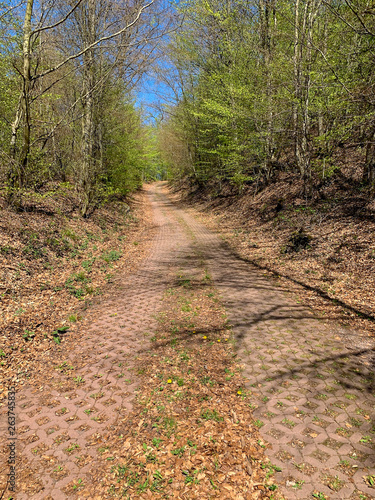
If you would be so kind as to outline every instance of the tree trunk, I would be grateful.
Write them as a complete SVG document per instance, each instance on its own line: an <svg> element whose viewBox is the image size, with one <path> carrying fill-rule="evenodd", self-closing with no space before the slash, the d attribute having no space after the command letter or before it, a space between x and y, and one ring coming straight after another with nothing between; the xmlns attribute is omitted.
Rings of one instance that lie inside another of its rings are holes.
<svg viewBox="0 0 375 500"><path fill-rule="evenodd" d="M86 216L92 199L93 183L95 174L94 169L94 164L95 160L93 156L94 132L94 86L95 82L94 55L94 49L92 48L86 51L83 58L83 116L82 131L83 153L80 188L81 188L81 204L80 209L82 216ZM88 5L88 13L86 23L85 44L89 47L95 40L95 0L89 0Z"/></svg>
<svg viewBox="0 0 375 500"><path fill-rule="evenodd" d="M266 82L266 128L265 149L264 168L267 181L271 175L270 165L274 154L274 139L273 135L274 127L273 99L272 84L272 73L271 66L273 54L272 53L272 39L271 16L274 15L274 23L276 18L275 13L275 6L273 0L259 0L261 39L261 45L264 58L264 67Z"/></svg>
<svg viewBox="0 0 375 500"><path fill-rule="evenodd" d="M8 183L10 188L14 188L18 184L19 186L19 168L17 164L16 157L16 151L17 153L16 145L18 132L20 124L22 117L22 95L20 95L16 112L15 118L11 126L10 156L10 163L8 173Z"/></svg>
<svg viewBox="0 0 375 500"><path fill-rule="evenodd" d="M312 42L314 25L321 2L320 0L307 0L303 10L303 16L301 20L299 16L300 4L300 0L296 0L295 11L295 29L294 54L295 100L293 110L294 131L295 145L295 154L297 165L304 182L304 189L306 194L307 183L311 174L311 160L309 139L310 129L310 105L311 83L312 53Z"/></svg>
<svg viewBox="0 0 375 500"><path fill-rule="evenodd" d="M300 147L299 112L299 108L301 88L301 56L300 51L299 16L300 0L296 0L295 7L295 14L294 21L295 25L294 34L294 51L293 58L294 80L294 89L293 112L293 133L295 157L297 165L301 173L302 157Z"/></svg>
<svg viewBox="0 0 375 500"><path fill-rule="evenodd" d="M27 2L24 26L23 53L23 97L22 101L23 115L23 142L20 161L21 165L21 185L23 182L23 177L24 171L27 165L28 158L30 147L30 101L31 79L30 65L31 59L31 20L33 8L33 0L28 0Z"/></svg>
<svg viewBox="0 0 375 500"><path fill-rule="evenodd" d="M369 184L371 189L371 193L373 194L375 190L375 130L370 137L366 147L366 159L364 171L363 180Z"/></svg>
<svg viewBox="0 0 375 500"><path fill-rule="evenodd" d="M10 145L10 154L12 163L8 177L8 180L11 188L15 188L17 183L21 188L24 181L24 174L27 164L30 146L30 102L31 80L31 73L30 69L31 63L31 22L33 10L33 0L27 0L23 30L23 57L22 80L22 89L15 118L12 124L12 131ZM16 144L18 132L20 127L21 117L23 120L23 132L21 154L18 167L17 163Z"/></svg>

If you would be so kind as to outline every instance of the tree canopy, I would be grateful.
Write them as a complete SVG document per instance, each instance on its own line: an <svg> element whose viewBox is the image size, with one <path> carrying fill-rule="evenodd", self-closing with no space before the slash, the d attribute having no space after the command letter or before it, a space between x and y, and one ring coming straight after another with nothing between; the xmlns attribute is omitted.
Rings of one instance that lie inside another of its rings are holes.
<svg viewBox="0 0 375 500"><path fill-rule="evenodd" d="M36 190L52 180L72 182L79 196L81 213L85 215L110 193L125 194L139 187L145 179L168 177L201 184L211 181L229 183L241 190L247 184L263 185L281 168L301 176L306 194L314 188L314 182L334 175L342 169L342 158L348 150L355 152L361 171L361 181L373 193L375 184L375 127L374 114L375 10L370 0L224 0L193 0L174 4L160 0L141 1L77 0L73 2L24 0L18 3L5 2L0 5L1 80L0 85L0 181L10 203L16 204L24 189ZM145 121L134 94L143 75L152 69L163 86L169 86L168 102L164 102L162 117L151 125Z"/></svg>
<svg viewBox="0 0 375 500"><path fill-rule="evenodd" d="M312 177L323 179L332 175L341 167L337 157L343 146L356 149L362 160L362 181L373 187L375 180L374 63L375 35L375 12L373 4L367 0L345 1L306 0L284 1L266 0L248 1L194 0L178 5L184 16L183 26L171 39L166 53L174 70L174 81L180 83L176 105L169 107L169 114L161 133L175 143L175 150L184 151L184 161L170 149L164 148L163 153L173 176L186 177L197 183L203 183L210 179L229 182L241 188L244 184L269 180L280 167L298 173L304 181L307 190L313 187Z"/></svg>

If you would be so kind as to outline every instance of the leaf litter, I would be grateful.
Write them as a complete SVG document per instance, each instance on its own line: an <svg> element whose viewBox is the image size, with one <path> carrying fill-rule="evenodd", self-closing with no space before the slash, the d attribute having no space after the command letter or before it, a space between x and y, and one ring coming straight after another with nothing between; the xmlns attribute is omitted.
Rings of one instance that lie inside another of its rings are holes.
<svg viewBox="0 0 375 500"><path fill-rule="evenodd" d="M90 306L98 301L115 286L116 273L129 272L140 264L149 246L154 231L150 209L144 192L139 192L130 200L113 202L97 209L91 217L83 219L78 215L73 194L62 197L61 193L53 197L29 202L22 212L15 212L8 208L1 209L0 234L0 366L1 370L0 387L0 408L10 385L18 387L39 378L51 358L58 357L66 341L70 342L78 332Z"/></svg>
<svg viewBox="0 0 375 500"><path fill-rule="evenodd" d="M175 268L171 286L164 294L162 309L158 315L158 330L151 335L149 349L138 356L136 370L141 379L133 412L108 434L101 436L108 447L92 471L93 482L80 490L82 495L94 498L170 498L277 499L282 498L274 478L279 469L271 464L265 453L267 445L260 437L257 425L252 417L250 400L251 392L244 390L240 364L235 353L233 336L218 294L204 269L198 269L198 273L190 274Z"/></svg>
<svg viewBox="0 0 375 500"><path fill-rule="evenodd" d="M281 499L273 476L279 471L265 456L266 444L259 435L259 422L254 422L251 411L250 392L243 389L241 367L236 358L232 334L216 291L203 267L196 276L186 276L176 269L172 287L165 293L162 310L158 316L159 327L150 339L151 348L137 356L135 370L141 381L133 411L106 434L97 433L89 445L98 446L98 455L90 477L83 480L78 477L65 488L66 495L95 498L195 498L256 499L260 498ZM69 224L81 247L73 240L67 252L63 251L60 257L47 248L47 257L22 260L29 272L6 276L6 289L2 297L6 310L22 309L33 298L33 307L19 313L23 321L17 321L17 314L8 314L3 318L2 357L3 378L1 384L23 385L26 381L41 384L56 367L69 374L67 383L71 385L76 369L58 362L66 345L79 342L79 323L86 320L94 294L89 294L89 302L74 292L81 284L109 294L116 288L116 272L128 272L141 262L153 234L149 208L142 195L135 210L138 217L121 227L114 212L107 212L100 222L69 219ZM8 242L12 235L12 253L1 254L9 269L23 252L18 229L10 229L11 221L8 213L8 228L2 228ZM46 217L28 213L29 225L49 224ZM84 262L93 257L88 283L80 273ZM98 237L83 239L82 230ZM49 279L47 290L38 286ZM111 266L96 264L99 258ZM108 279L108 267L114 276ZM36 491L40 489L34 477ZM73 273L77 279L68 280ZM133 245L140 240L142 245ZM50 270L46 263L53 264Z"/></svg>

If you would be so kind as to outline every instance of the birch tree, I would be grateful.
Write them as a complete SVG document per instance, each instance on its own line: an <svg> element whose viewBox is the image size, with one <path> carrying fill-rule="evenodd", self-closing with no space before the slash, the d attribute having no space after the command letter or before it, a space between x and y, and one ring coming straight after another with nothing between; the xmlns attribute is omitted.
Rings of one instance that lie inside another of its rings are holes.
<svg viewBox="0 0 375 500"><path fill-rule="evenodd" d="M117 6L116 13L109 16L111 9L108 1L106 5L94 0L79 0L69 5L57 1L48 5L39 4L35 7L34 0L27 0L24 9L21 64L14 63L21 80L21 90L12 126L10 145L10 166L8 177L11 192L24 185L24 173L30 158L31 128L33 123L32 110L34 102L72 71L72 63L77 62L83 69L83 82L81 99L84 104L83 135L84 152L82 184L83 190L90 191L84 176L90 171L92 164L94 99L93 88L100 83L94 81L95 73L95 60L100 49L104 55L112 50L111 61L107 77L116 66L117 56L113 49L119 41L117 52L123 52L124 46L136 48L148 46L143 60L150 50L150 43L147 37L160 37L161 23L154 22L148 31L141 28L146 13L154 3L154 0L147 2L134 2L130 9L126 2ZM54 53L55 63L46 67L46 60L41 65L40 56L35 49L36 45L42 34L48 38ZM67 27L72 27L77 16L82 18L87 15L82 33L82 45L77 47L72 37L77 37L77 32L69 32ZM62 44L58 39L58 35L63 33L64 38L74 43ZM82 200L82 214L87 212L87 200ZM22 136L18 136L22 126ZM36 93L37 82L40 83ZM102 13L105 19L99 18ZM139 68L134 68L134 74ZM125 60L120 57L121 63Z"/></svg>
<svg viewBox="0 0 375 500"><path fill-rule="evenodd" d="M294 83L295 93L293 111L295 150L296 162L302 178L306 182L310 175L311 161L309 136L310 132L310 111L311 89L311 76L313 57L313 48L314 26L321 4L321 0L295 0L294 31L294 54L293 58L294 72Z"/></svg>

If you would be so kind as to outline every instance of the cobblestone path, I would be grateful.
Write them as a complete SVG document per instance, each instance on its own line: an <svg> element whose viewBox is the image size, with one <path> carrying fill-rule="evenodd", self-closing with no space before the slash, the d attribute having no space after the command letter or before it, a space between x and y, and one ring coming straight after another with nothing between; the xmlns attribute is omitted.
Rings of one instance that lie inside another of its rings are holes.
<svg viewBox="0 0 375 500"><path fill-rule="evenodd" d="M334 329L315 317L313 311L300 305L263 276L249 263L233 255L218 236L209 231L186 211L178 210L178 216L194 233L201 251L207 260L217 288L220 292L234 331L239 355L243 363L245 385L250 394L250 401L264 438L271 445L267 452L271 462L282 469L276 476L286 498L295 499L319 498L348 500L353 499L363 500L375 498L375 490L369 482L375 473L375 382L374 374L375 340L362 337L359 332L349 332L338 326Z"/></svg>
<svg viewBox="0 0 375 500"><path fill-rule="evenodd" d="M167 271L182 250L193 244L206 261L227 309L237 343L238 353L243 363L246 392L265 441L270 443L267 452L273 464L282 468L275 477L287 499L317 498L362 500L375 498L368 477L375 474L374 389L373 366L366 365L362 356L375 353L374 344L357 334L330 328L265 278L251 265L235 256L226 248L221 239L193 217L189 211L181 209L171 202L159 184L149 189L155 215L155 222L159 229L150 254L139 271L123 280L116 297L97 306L97 320L83 330L79 346L62 354L61 365L54 370L48 382L38 387L25 387L17 395L17 453L21 458L21 469L29 471L29 479L20 485L16 499L38 498L55 500L76 497L71 482L86 479L100 447L106 447L100 436L129 412L137 385L136 375L132 369L138 351L148 345L144 334L155 327L154 319L163 293L168 286ZM78 365L75 389L64 390L67 370ZM1 450L5 452L7 431L4 417L0 414Z"/></svg>
<svg viewBox="0 0 375 500"><path fill-rule="evenodd" d="M61 352L61 364L50 372L48 382L42 385L25 387L16 395L17 456L19 460L17 467L17 500L35 498L56 500L75 497L72 481L86 481L98 450L106 447L101 436L129 412L137 385L136 375L132 369L138 351L145 348L148 342L146 333L155 327L155 319L165 287L164 278L172 255L177 248L181 229L172 226L152 198L155 223L158 229L150 254L143 264L141 269L131 276L126 277L117 288L117 296L98 305L92 315L98 318L90 325L82 325L81 340L75 349ZM7 431L5 408L0 416L0 426L1 474L8 470ZM70 370L77 367L74 388L70 386L64 390Z"/></svg>

